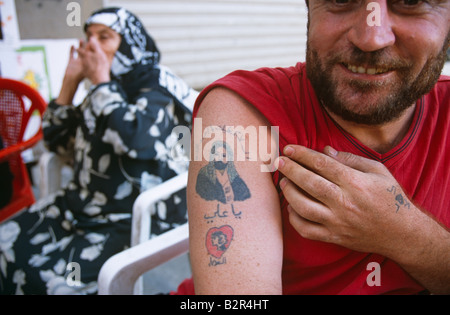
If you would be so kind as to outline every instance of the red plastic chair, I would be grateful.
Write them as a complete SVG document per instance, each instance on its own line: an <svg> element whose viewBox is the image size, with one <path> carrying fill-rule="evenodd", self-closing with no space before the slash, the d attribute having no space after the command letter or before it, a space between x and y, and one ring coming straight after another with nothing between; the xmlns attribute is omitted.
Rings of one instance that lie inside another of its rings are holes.
<svg viewBox="0 0 450 315"><path fill-rule="evenodd" d="M28 139L24 140L25 131L31 118L35 115L39 115L40 121L46 108L47 104L37 91L29 86L22 82L8 79L0 78L0 134L2 138L4 147L0 152L0 163L7 162L14 177L13 182L13 191L11 200L8 205L0 209L0 223L24 208L33 204L35 200L29 176L25 165L22 159L21 154L24 150L29 149L43 138L42 126L40 124L38 132Z"/></svg>

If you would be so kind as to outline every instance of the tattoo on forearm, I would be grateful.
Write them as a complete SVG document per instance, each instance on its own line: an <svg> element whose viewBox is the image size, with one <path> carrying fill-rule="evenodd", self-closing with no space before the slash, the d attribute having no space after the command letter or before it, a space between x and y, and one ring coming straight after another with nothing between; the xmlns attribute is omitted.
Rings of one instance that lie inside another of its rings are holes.
<svg viewBox="0 0 450 315"><path fill-rule="evenodd" d="M212 228L207 232L206 239L206 246L210 259L209 266L216 266L226 264L226 257L223 256L230 246L232 241L233 241L234 231L232 227L228 225L217 228Z"/></svg>
<svg viewBox="0 0 450 315"><path fill-rule="evenodd" d="M404 195L402 191L400 189L400 193L397 193L397 188L394 186L391 187L386 190L391 193L395 196L395 198L396 204L395 202L396 209L396 213L398 213L401 207L404 207L410 209L410 204L407 197L405 196Z"/></svg>

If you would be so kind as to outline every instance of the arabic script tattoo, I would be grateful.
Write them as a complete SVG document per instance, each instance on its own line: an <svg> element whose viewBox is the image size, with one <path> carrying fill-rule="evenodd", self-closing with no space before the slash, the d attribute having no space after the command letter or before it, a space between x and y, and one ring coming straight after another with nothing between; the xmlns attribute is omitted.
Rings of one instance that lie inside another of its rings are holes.
<svg viewBox="0 0 450 315"><path fill-rule="evenodd" d="M391 193L395 196L395 202L396 200L395 206L397 207L396 212L397 214L402 206L403 207L410 209L410 205L411 206L406 196L404 196L402 191L400 189L400 193L397 193L397 188L394 186L391 187L386 190Z"/></svg>

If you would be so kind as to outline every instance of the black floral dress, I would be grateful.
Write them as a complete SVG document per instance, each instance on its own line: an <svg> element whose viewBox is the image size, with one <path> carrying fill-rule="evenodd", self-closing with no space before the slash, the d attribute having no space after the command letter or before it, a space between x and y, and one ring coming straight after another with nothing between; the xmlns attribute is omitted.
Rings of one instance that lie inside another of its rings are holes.
<svg viewBox="0 0 450 315"><path fill-rule="evenodd" d="M173 131L174 127L181 125L189 126L192 106L197 94L163 66L147 70L147 75L159 77L158 84L142 90L131 101L118 82L112 82L95 87L79 107L50 103L43 121L45 140L49 149L61 155L74 157L74 178L67 188L37 203L16 217L0 225L0 293L5 294L95 294L97 290L97 275L106 259L130 246L132 206L139 193L187 170L187 162L175 162L172 150L179 140ZM152 218L151 234L159 234L187 221L185 191L184 191L170 197L165 203L160 203ZM79 282L74 285L67 277L74 265L79 267ZM170 78L170 85L161 86L162 78Z"/></svg>
<svg viewBox="0 0 450 315"><path fill-rule="evenodd" d="M97 290L97 279L100 268L108 258L130 246L132 207L139 193L187 170L188 160L174 155L182 153L174 126L190 126L193 106L198 93L170 71L159 63L160 55L155 43L136 16L122 8L106 8L93 13L86 23L85 30L92 24L104 24L121 35L122 40L111 67L112 81L94 87L80 106L62 106L51 101L44 117L43 125L45 142L50 150L73 161L74 178L66 188L38 202L18 215L0 225L0 294L95 294ZM159 234L187 221L185 190L159 203L152 217L151 234Z"/></svg>

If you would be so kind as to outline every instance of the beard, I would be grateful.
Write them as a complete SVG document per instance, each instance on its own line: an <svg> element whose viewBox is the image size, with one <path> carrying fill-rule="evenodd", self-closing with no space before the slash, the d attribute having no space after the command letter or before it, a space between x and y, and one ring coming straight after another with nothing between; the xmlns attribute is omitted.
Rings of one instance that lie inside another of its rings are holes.
<svg viewBox="0 0 450 315"><path fill-rule="evenodd" d="M220 170L218 171L222 171L226 169L228 165L228 163L226 162L218 161L214 161L214 165L215 169Z"/></svg>
<svg viewBox="0 0 450 315"><path fill-rule="evenodd" d="M323 106L336 115L347 121L367 125L382 125L395 120L407 109L414 105L420 98L431 90L438 80L446 59L446 53L449 43L449 33L442 49L438 55L429 58L418 75L413 74L413 64L397 58L391 57L385 49L366 53L354 47L350 55L343 53L334 54L324 60L320 60L318 52L311 48L308 40L306 59L307 74L319 100ZM394 84L381 81L374 82L361 80L348 80L344 82L338 77L333 77L333 68L340 64L347 65L350 64L368 64L372 67L392 70L396 71L398 84ZM357 104L350 102L351 97L361 101Z"/></svg>

